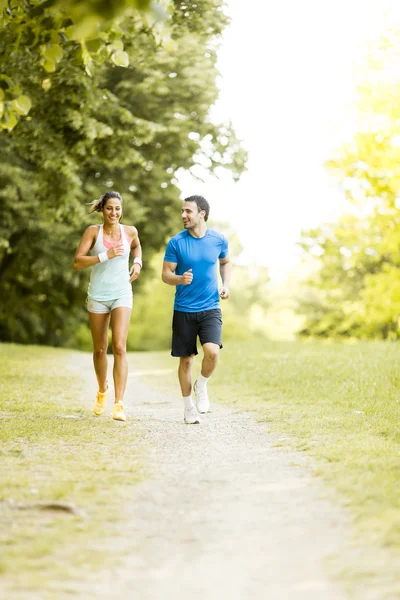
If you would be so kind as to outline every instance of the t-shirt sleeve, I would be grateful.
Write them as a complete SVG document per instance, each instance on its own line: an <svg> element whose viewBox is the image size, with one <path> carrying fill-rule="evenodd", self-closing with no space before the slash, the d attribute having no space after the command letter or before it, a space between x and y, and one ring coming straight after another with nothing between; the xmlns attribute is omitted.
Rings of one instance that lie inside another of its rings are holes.
<svg viewBox="0 0 400 600"><path fill-rule="evenodd" d="M218 258L225 258L228 254L228 241L226 237L222 235L221 250Z"/></svg>
<svg viewBox="0 0 400 600"><path fill-rule="evenodd" d="M174 239L171 239L168 243L166 249L164 259L165 261L174 263L178 263L178 258L177 254L176 243Z"/></svg>

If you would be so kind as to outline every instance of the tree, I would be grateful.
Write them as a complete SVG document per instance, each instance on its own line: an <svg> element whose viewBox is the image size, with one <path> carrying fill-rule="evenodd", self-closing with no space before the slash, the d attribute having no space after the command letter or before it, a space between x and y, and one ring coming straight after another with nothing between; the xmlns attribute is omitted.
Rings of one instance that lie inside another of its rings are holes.
<svg viewBox="0 0 400 600"><path fill-rule="evenodd" d="M380 41L369 61L369 68L359 89L360 129L352 141L343 148L338 157L328 162L328 167L338 174L346 194L353 206L352 212L342 217L338 223L303 233L302 245L305 251L319 262L320 269L309 281L310 291L301 302L301 311L308 317L301 333L324 336L339 335L361 337L396 338L400 335L400 106L397 101L400 91L400 33L398 32Z"/></svg>
<svg viewBox="0 0 400 600"><path fill-rule="evenodd" d="M222 164L238 177L245 165L245 156L229 124L214 125L208 118L208 110L217 97L216 78L216 39L227 22L220 0L209 1L184 8L184 2L176 2L163 40L164 29L151 25L137 12L125 15L108 35L107 42L117 48L122 44L129 58L129 65L125 67L99 59L90 77L82 64L82 43L66 42L56 70L45 75L35 53L17 47L14 53L7 54L7 71L13 74L13 80L23 82L24 89L32 101L32 110L16 127L4 132L0 152L0 196L3 208L3 218L0 224L0 287L3 301L0 312L0 336L5 341L64 344L86 317L83 307L88 273L74 273L71 269L72 256L78 240L88 222L86 203L107 189L114 188L123 193L125 220L138 226L146 262L162 246L168 233L177 228L179 192L174 173L180 168L190 168L198 161L208 161L210 172ZM85 44L95 62L104 49L94 40L87 40Z"/></svg>
<svg viewBox="0 0 400 600"><path fill-rule="evenodd" d="M115 31L118 31L120 20L135 9L149 10L150 14L166 17L166 12L161 5L149 0L76 0L66 3L61 0L27 0L23 2L15 0L0 0L0 52L2 59L0 98L0 129L12 130L21 118L29 114L32 104L31 97L24 92L24 81L9 67L14 56L29 52L33 61L39 63L45 73L53 73L63 58L65 49L73 45L80 49L82 62L89 76L94 66L102 62L108 57L115 65L126 66L130 63L121 41L117 44L113 43ZM95 60L88 47L89 40L97 49Z"/></svg>

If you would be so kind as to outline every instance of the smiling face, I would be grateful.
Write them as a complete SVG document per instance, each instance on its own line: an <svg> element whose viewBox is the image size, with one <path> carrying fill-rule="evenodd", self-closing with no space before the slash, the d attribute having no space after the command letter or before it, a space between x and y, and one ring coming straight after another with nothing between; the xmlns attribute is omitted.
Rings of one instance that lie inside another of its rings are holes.
<svg viewBox="0 0 400 600"><path fill-rule="evenodd" d="M204 223L205 210L199 210L196 202L184 202L182 207L181 216L183 223L185 229L192 229L199 226L202 223Z"/></svg>
<svg viewBox="0 0 400 600"><path fill-rule="evenodd" d="M122 215L122 207L121 200L115 198L111 198L106 201L102 211L103 215L104 225L109 228L116 224L118 224L120 219Z"/></svg>

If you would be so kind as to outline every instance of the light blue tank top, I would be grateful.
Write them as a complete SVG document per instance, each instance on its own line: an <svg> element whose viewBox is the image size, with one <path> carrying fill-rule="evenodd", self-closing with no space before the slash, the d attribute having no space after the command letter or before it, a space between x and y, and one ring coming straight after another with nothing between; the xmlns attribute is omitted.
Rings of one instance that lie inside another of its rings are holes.
<svg viewBox="0 0 400 600"><path fill-rule="evenodd" d="M111 259L105 262L96 264L92 267L88 291L88 297L94 300L101 301L107 301L132 296L132 288L129 279L129 263L130 247L124 231L124 227L120 224L121 238L124 248L124 254ZM90 251L91 256L97 255L108 250L103 243L103 225L100 225L98 235L94 246Z"/></svg>

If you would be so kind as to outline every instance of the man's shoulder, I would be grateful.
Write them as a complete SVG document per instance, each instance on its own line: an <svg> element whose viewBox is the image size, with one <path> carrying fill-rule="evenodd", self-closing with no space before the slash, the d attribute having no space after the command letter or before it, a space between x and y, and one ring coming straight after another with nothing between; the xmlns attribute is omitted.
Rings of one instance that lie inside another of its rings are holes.
<svg viewBox="0 0 400 600"><path fill-rule="evenodd" d="M226 236L223 234L212 229L208 229L208 236L212 238L216 239L222 242L222 241L226 240Z"/></svg>
<svg viewBox="0 0 400 600"><path fill-rule="evenodd" d="M187 230L183 230L174 236L170 239L170 242L178 242L182 239L186 237L187 237L188 233Z"/></svg>

